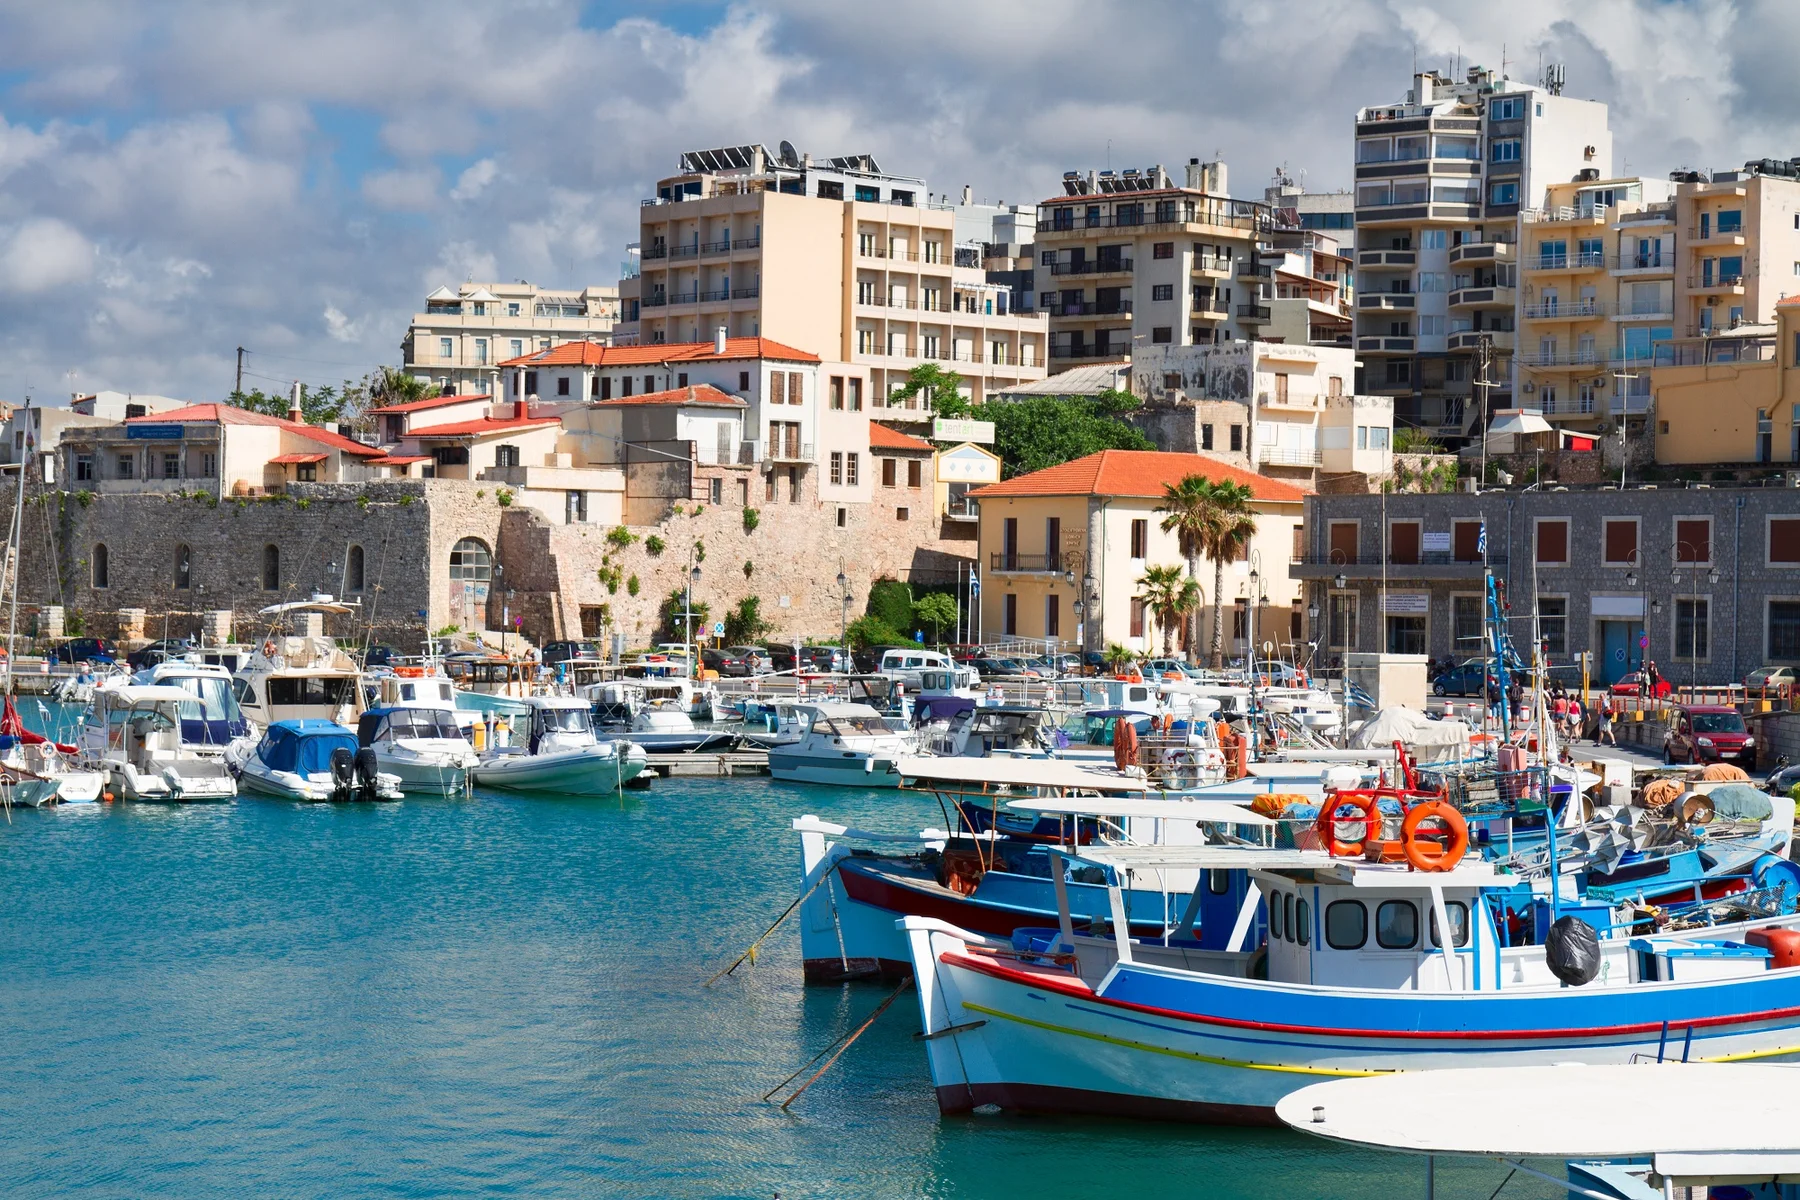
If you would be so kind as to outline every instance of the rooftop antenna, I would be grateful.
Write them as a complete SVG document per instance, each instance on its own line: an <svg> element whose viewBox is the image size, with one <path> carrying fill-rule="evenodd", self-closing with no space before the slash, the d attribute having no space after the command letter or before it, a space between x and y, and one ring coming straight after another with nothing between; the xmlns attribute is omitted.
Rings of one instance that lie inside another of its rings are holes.
<svg viewBox="0 0 1800 1200"><path fill-rule="evenodd" d="M1502 66L1500 74L1501 80L1505 81L1507 77L1507 62L1508 62L1505 43L1503 43L1502 50Z"/></svg>

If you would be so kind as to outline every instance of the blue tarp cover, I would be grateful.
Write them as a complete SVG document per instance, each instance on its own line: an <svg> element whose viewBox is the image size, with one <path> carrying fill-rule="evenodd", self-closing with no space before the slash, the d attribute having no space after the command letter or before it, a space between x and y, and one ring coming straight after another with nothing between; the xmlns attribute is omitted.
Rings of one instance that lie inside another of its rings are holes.
<svg viewBox="0 0 1800 1200"><path fill-rule="evenodd" d="M353 754L358 750L357 735L333 722L315 719L276 722L266 733L259 751L262 761L273 770L291 772L307 775L329 771L332 752L340 746Z"/></svg>

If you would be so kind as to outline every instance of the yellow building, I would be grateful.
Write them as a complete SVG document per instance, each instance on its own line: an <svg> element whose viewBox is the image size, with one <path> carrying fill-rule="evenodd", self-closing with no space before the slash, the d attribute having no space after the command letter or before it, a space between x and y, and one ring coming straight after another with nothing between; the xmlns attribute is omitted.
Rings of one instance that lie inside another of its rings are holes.
<svg viewBox="0 0 1800 1200"><path fill-rule="evenodd" d="M1655 425L1655 461L1665 464L1762 463L1800 463L1800 341L1800 295L1776 303L1774 323L1658 348L1659 361L1669 361L1651 371Z"/></svg>
<svg viewBox="0 0 1800 1200"><path fill-rule="evenodd" d="M730 337L772 337L831 359L868 366L875 397L885 397L915 365L934 362L961 375L964 393L979 403L991 391L1045 377L1048 324L1042 315L1013 313L1012 290L987 282L979 246L958 247L952 208L930 203L924 180L885 173L866 155L816 161L785 146L778 157L759 145L683 153L681 173L658 182L657 193L640 207L640 278L625 281L620 340L670 344L709 338L722 326ZM910 407L883 412L884 419L929 421L931 410L916 399Z"/></svg>
<svg viewBox="0 0 1800 1200"><path fill-rule="evenodd" d="M1160 529L1165 488L1192 474L1249 485L1257 528L1246 557L1226 565L1224 596L1215 598L1213 564L1201 564L1203 651L1209 644L1214 605L1225 604L1225 655L1243 656L1254 638L1284 647L1301 637L1300 584L1289 577L1288 564L1302 544L1303 488L1238 469L1207 456L1150 451L1107 450L968 493L979 504L978 561L981 572L981 638L988 643L1007 639L1054 640L1066 647L1098 650L1115 643L1140 651L1161 650L1162 634L1138 597L1138 580L1150 565L1183 565L1175 535Z"/></svg>
<svg viewBox="0 0 1800 1200"><path fill-rule="evenodd" d="M1697 337L1772 320L1778 300L1800 287L1800 183L1791 164L1759 159L1739 171L1714 172L1709 179L1693 174L1677 185L1677 222L1681 240L1681 270L1676 279L1676 336Z"/></svg>

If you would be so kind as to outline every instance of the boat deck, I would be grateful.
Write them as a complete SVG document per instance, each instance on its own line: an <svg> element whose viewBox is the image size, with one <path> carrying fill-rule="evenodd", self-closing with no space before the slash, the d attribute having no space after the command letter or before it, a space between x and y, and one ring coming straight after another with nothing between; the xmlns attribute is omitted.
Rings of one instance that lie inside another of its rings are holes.
<svg viewBox="0 0 1800 1200"><path fill-rule="evenodd" d="M648 753L648 770L662 777L728 777L769 774L768 755L767 750L737 750L720 752Z"/></svg>

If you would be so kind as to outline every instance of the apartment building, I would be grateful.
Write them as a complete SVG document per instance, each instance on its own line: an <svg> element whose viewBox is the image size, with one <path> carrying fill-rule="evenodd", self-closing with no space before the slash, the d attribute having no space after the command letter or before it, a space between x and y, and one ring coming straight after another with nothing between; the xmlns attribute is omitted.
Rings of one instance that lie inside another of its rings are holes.
<svg viewBox="0 0 1800 1200"><path fill-rule="evenodd" d="M401 347L403 369L434 386L456 392L497 394L498 365L503 361L572 341L609 342L621 311L617 286L593 286L574 291L541 288L525 282L510 283L466 283L458 287L440 286L427 295L425 311L414 315Z"/></svg>
<svg viewBox="0 0 1800 1200"><path fill-rule="evenodd" d="M1613 154L1605 104L1562 96L1561 68L1551 67L1544 86L1527 84L1476 66L1459 82L1432 71L1418 73L1403 102L1361 108L1355 116L1356 347L1365 372L1357 390L1394 396L1398 423L1419 426L1453 442L1466 437L1481 414L1475 399L1476 362L1487 353L1488 410L1512 403L1517 297L1516 248L1519 213L1551 182L1575 179L1582 170L1606 172Z"/></svg>
<svg viewBox="0 0 1800 1200"><path fill-rule="evenodd" d="M640 209L640 274L628 299L622 336L646 345L698 340L723 325L731 337L771 337L833 359L867 367L874 398L886 398L914 366L933 362L960 375L963 392L977 402L1000 388L1044 378L1048 328L1044 317L1016 312L1011 289L988 279L979 250L958 255L958 206L931 199L924 179L885 173L869 154L816 160L784 143L778 156L757 145L683 153L680 173L662 180ZM884 412L884 420L925 421L931 413L918 401Z"/></svg>
<svg viewBox="0 0 1800 1200"><path fill-rule="evenodd" d="M1643 178L1600 179L1598 169L1589 169L1579 179L1548 184L1541 207L1522 211L1519 226L1517 363L1520 406L1540 411L1548 421L1567 427L1594 431L1603 423L1624 420L1630 428L1640 426L1647 408L1653 345L1670 339L1675 309L1676 223L1675 183Z"/></svg>
<svg viewBox="0 0 1800 1200"><path fill-rule="evenodd" d="M1742 170L1681 174L1676 187L1676 231L1680 237L1676 284L1675 337L1702 337L1746 324L1766 324L1774 319L1776 303L1786 295L1800 291L1800 159L1749 161Z"/></svg>
<svg viewBox="0 0 1800 1200"><path fill-rule="evenodd" d="M1267 203L1230 199L1224 162L1188 162L1184 185L1177 186L1165 169L1064 173L1064 194L1039 203L1036 236L1040 267L1039 307L1050 317L1052 370L1126 358L1135 346L1212 344L1260 337L1272 319L1267 299L1274 293L1273 265L1259 254L1273 230L1272 211Z"/></svg>

